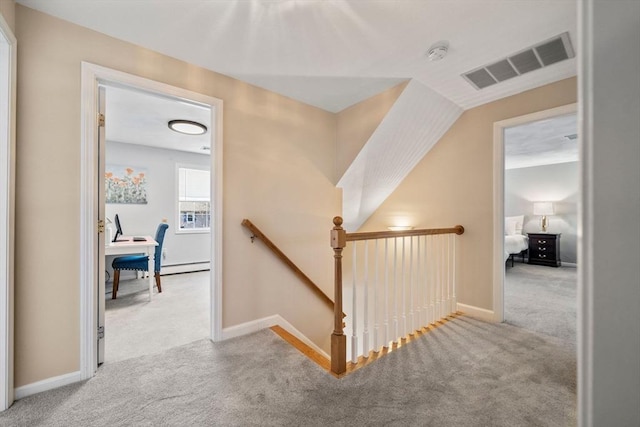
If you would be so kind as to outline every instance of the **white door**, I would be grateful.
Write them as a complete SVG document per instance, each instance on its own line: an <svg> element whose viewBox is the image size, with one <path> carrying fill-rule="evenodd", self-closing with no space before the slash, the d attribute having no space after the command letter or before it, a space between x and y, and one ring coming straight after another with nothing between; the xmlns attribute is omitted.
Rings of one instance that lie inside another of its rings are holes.
<svg viewBox="0 0 640 427"><path fill-rule="evenodd" d="M97 365L104 363L105 341L105 274L105 230L106 226L105 203L105 124L106 87L99 86L98 101L98 118L99 122L98 131L98 187L97 195L98 229L99 229L97 242L98 246L96 253L98 253L97 306L98 308L97 313L98 317L97 322L98 331L97 336Z"/></svg>
<svg viewBox="0 0 640 427"><path fill-rule="evenodd" d="M13 295L12 291L13 271L13 250L14 232L13 228L14 206L13 200L15 164L14 160L15 116L15 108L16 40L9 26L0 13L0 411L7 409L13 401Z"/></svg>

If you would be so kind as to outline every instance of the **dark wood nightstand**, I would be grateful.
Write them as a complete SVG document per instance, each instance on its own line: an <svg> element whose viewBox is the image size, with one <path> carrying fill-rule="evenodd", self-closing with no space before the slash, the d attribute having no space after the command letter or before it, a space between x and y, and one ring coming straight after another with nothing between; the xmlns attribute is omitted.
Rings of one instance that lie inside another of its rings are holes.
<svg viewBox="0 0 640 427"><path fill-rule="evenodd" d="M561 233L557 234L545 233L528 233L529 243L528 249L529 255L528 263L531 264L558 267L561 265L560 256L560 245L559 245Z"/></svg>

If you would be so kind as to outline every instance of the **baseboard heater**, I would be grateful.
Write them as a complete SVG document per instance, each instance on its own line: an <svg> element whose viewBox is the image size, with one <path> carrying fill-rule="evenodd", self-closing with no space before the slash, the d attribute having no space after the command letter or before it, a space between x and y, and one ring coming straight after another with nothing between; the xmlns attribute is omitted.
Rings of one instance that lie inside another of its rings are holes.
<svg viewBox="0 0 640 427"><path fill-rule="evenodd" d="M192 263L188 263L168 265L163 265L161 269L161 275L166 275L182 273L190 272L205 271L210 270L210 262L196 262Z"/></svg>

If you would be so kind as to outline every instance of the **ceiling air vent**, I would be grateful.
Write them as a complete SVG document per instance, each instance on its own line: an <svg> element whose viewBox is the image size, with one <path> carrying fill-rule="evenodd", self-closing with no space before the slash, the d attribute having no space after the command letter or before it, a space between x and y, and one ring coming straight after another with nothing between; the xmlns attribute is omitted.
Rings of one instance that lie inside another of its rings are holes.
<svg viewBox="0 0 640 427"><path fill-rule="evenodd" d="M560 35L519 52L491 64L480 67L461 75L477 89L481 89L537 69L571 58L575 56L571 43L568 31Z"/></svg>

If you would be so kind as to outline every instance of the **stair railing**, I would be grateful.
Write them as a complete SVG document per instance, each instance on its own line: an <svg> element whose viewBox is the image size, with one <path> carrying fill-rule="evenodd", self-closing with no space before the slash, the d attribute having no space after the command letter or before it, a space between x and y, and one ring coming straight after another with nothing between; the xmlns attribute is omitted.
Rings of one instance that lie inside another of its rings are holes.
<svg viewBox="0 0 640 427"><path fill-rule="evenodd" d="M347 355L353 365L375 353L394 345L406 337L457 312L456 279L456 236L465 233L461 224L450 228L354 233L347 233L341 226L343 222L342 217L334 217L331 238L331 245L334 251L335 276L334 285L334 329L331 339L331 371L338 376L347 371ZM346 298L349 307L346 327L351 329L351 341L347 343L343 322L343 302ZM343 250L352 241L349 264L343 273Z"/></svg>
<svg viewBox="0 0 640 427"><path fill-rule="evenodd" d="M330 309L334 310L335 304L322 290L318 285L314 282L289 258L256 226L249 219L244 219L241 224L252 233L251 238L252 243L256 238L263 242L266 247L271 250L274 255L290 268L290 270L320 298ZM343 316L342 310L340 310L341 316Z"/></svg>

